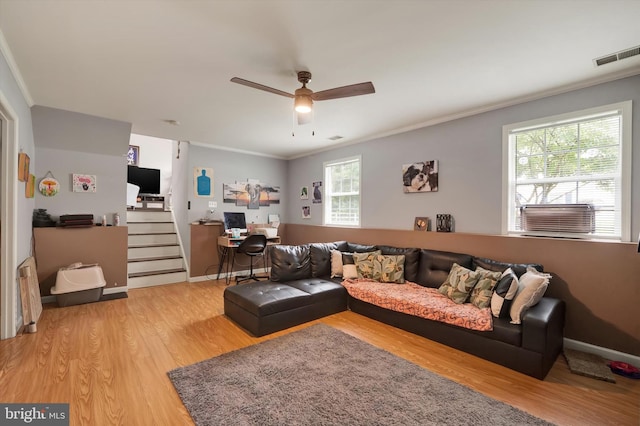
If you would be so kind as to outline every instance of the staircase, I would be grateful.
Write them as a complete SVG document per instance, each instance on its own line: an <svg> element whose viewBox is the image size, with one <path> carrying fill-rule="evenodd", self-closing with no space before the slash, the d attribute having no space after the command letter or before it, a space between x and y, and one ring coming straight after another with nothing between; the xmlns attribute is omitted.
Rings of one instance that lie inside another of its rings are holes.
<svg viewBox="0 0 640 426"><path fill-rule="evenodd" d="M187 276L171 212L160 210L128 210L127 214L128 236L128 279L127 284L128 288L135 288L153 286L186 281Z"/></svg>

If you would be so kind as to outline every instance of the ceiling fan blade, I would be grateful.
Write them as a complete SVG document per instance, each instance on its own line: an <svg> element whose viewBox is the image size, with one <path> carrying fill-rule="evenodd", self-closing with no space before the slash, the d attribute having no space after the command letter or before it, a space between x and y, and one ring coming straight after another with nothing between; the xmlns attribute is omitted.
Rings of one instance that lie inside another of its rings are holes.
<svg viewBox="0 0 640 426"><path fill-rule="evenodd" d="M273 88L258 83L252 82L238 77L234 77L229 81L239 84L272 93L290 98L296 97L292 94Z"/></svg>
<svg viewBox="0 0 640 426"><path fill-rule="evenodd" d="M309 123L312 121L311 117L311 113L304 113L296 112L297 118L297 124L300 125L304 125Z"/></svg>
<svg viewBox="0 0 640 426"><path fill-rule="evenodd" d="M363 95L375 93L375 88L371 82L366 82L326 90L313 93L311 96L314 101L328 100L333 99Z"/></svg>

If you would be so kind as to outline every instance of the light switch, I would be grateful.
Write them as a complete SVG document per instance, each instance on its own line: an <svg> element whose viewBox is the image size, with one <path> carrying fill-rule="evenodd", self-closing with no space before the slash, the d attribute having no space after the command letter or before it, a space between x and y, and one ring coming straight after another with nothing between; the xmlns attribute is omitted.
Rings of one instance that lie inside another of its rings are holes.
<svg viewBox="0 0 640 426"><path fill-rule="evenodd" d="M208 207L211 208L217 208L217 202L215 201L209 201Z"/></svg>

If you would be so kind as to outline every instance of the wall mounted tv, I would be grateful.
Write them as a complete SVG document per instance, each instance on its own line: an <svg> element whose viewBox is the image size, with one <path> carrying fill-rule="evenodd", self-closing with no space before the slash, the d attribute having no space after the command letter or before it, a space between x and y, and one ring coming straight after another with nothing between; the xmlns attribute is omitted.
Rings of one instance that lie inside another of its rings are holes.
<svg viewBox="0 0 640 426"><path fill-rule="evenodd" d="M128 166L127 182L136 185L140 187L139 194L160 194L160 170L158 169L145 168L129 165Z"/></svg>

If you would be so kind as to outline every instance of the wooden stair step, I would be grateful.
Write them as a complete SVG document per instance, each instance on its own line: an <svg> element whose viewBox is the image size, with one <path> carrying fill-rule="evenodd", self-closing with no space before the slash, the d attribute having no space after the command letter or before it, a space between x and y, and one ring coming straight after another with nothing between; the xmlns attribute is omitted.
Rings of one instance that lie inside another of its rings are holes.
<svg viewBox="0 0 640 426"><path fill-rule="evenodd" d="M144 272L134 273L128 274L128 278L132 278L160 275L176 273L181 272L185 272L187 271L183 268L178 268L174 269L163 270Z"/></svg>

